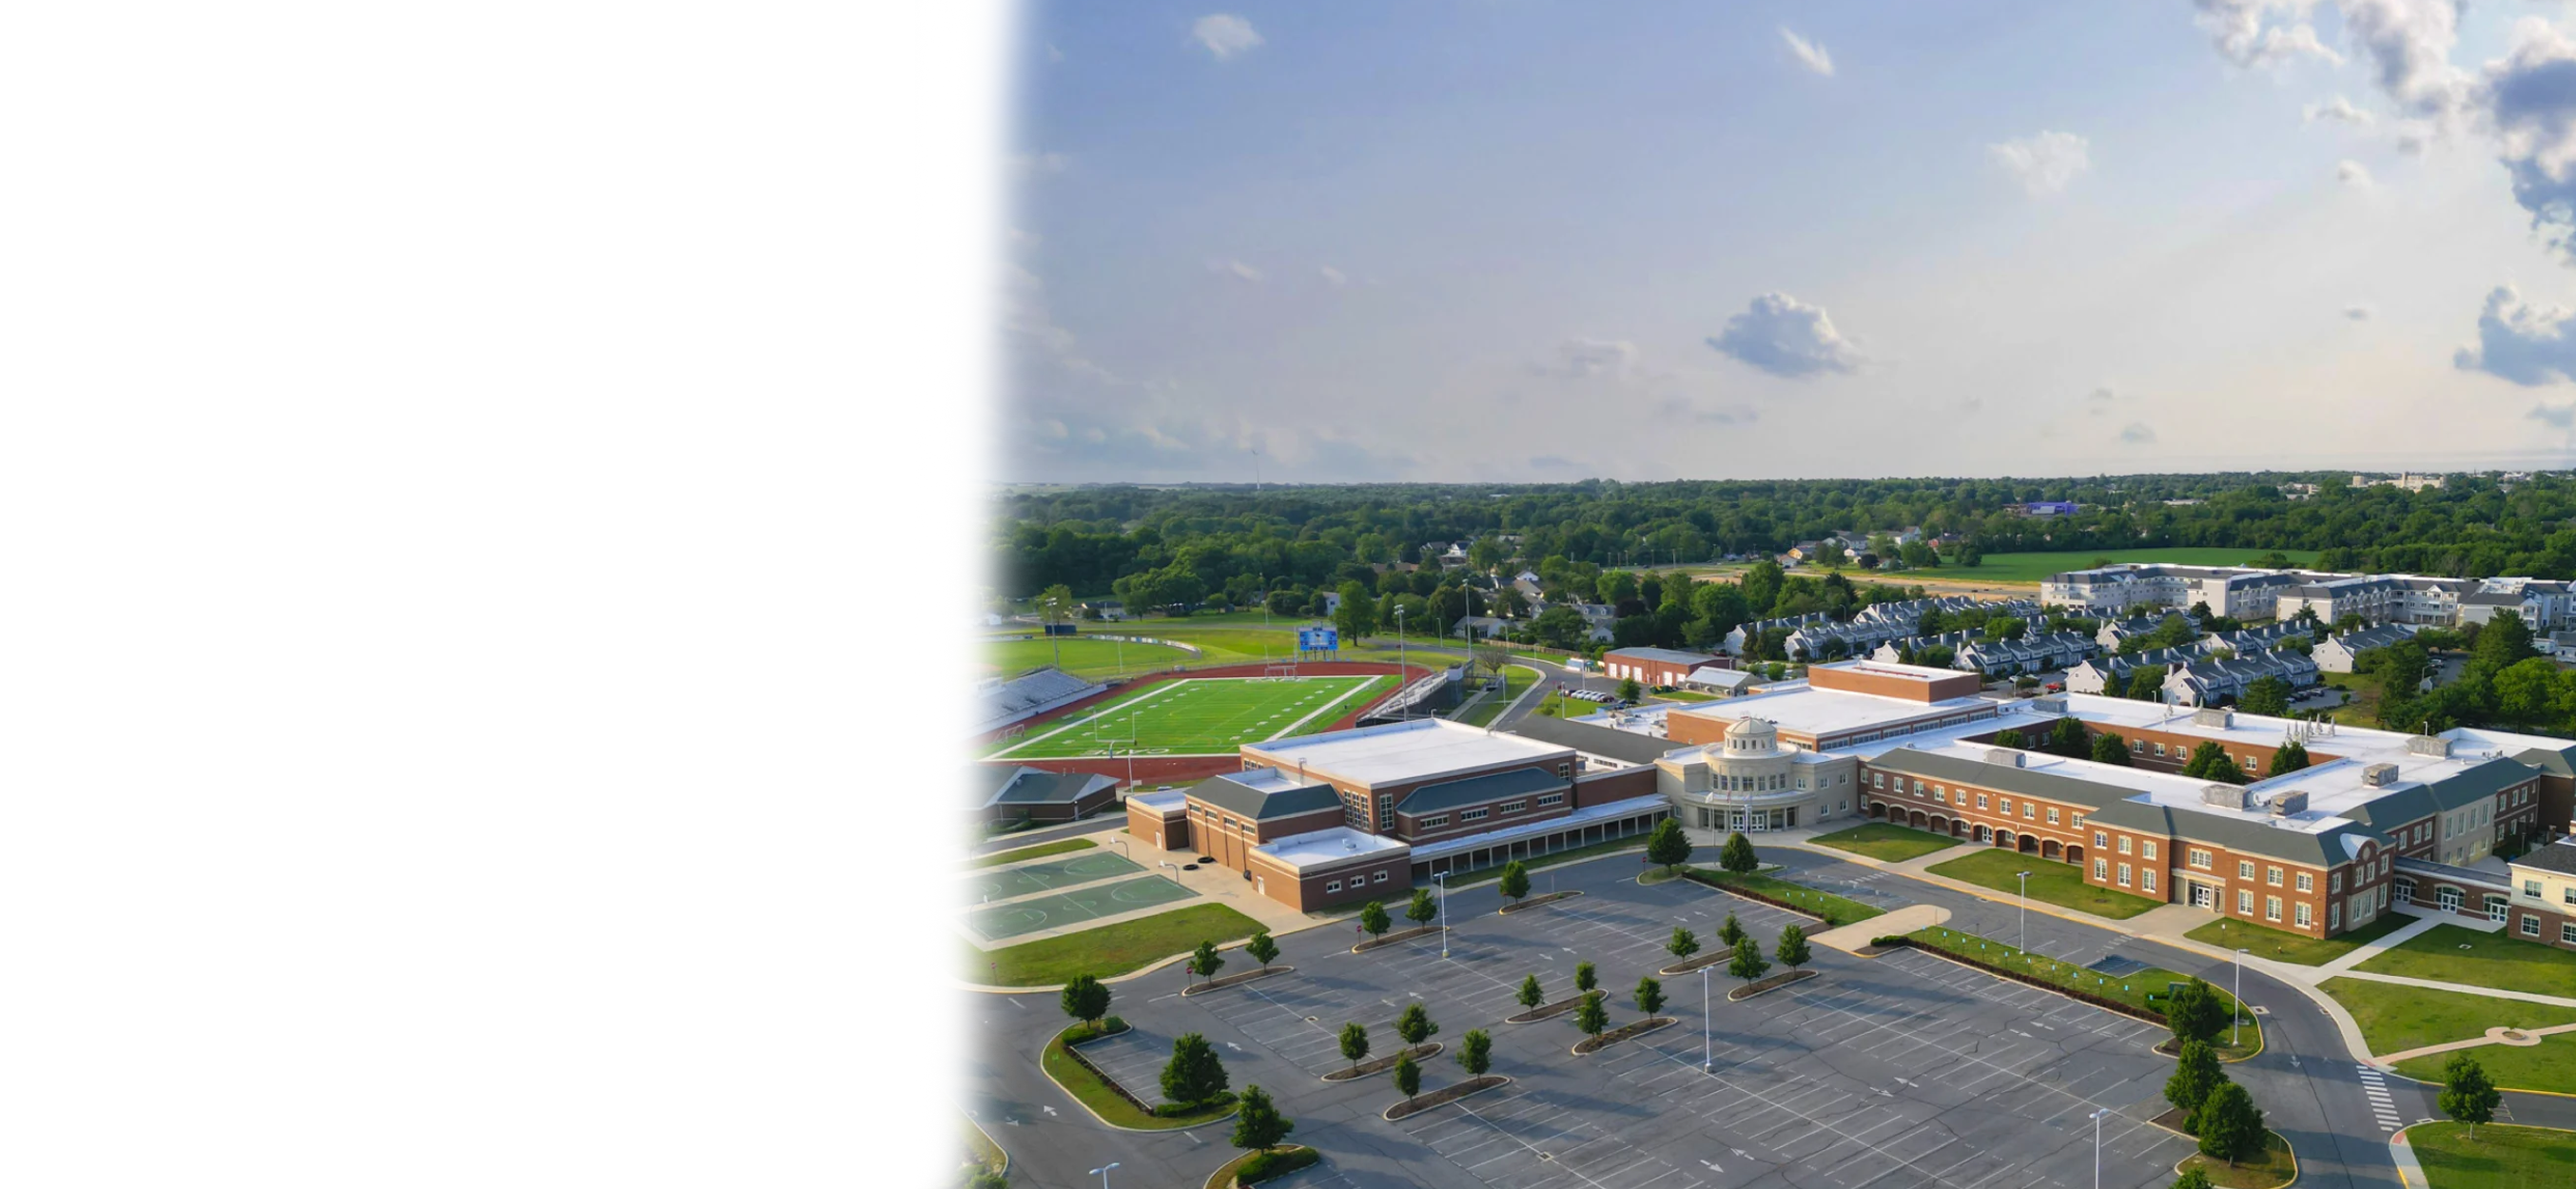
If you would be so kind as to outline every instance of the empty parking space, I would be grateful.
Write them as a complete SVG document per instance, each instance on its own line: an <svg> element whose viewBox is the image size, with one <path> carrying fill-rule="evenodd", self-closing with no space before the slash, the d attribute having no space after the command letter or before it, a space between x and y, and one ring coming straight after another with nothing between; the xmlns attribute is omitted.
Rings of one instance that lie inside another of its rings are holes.
<svg viewBox="0 0 2576 1189"><path fill-rule="evenodd" d="M1160 876L1148 876L1117 883L972 910L966 914L966 926L987 940L995 940L1190 898L1196 894Z"/></svg>
<svg viewBox="0 0 2576 1189"><path fill-rule="evenodd" d="M1172 1037L1141 1026L1131 1026L1129 1031L1081 1046L1081 1055L1129 1093L1147 1104L1159 1104L1165 1101L1160 1091L1160 1072L1171 1055Z"/></svg>
<svg viewBox="0 0 2576 1189"><path fill-rule="evenodd" d="M998 901L1141 871L1141 867L1116 854L1095 853L1001 869L988 870L969 877L969 892L977 899Z"/></svg>

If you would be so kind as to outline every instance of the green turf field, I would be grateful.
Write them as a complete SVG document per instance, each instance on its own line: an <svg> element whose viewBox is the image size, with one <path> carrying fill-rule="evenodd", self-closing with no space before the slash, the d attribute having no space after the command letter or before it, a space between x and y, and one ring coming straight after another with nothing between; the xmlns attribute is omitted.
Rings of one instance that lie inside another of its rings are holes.
<svg viewBox="0 0 2576 1189"><path fill-rule="evenodd" d="M970 893L980 899L1000 900L1140 871L1139 866L1114 853L1093 853L1073 857L979 873L968 881Z"/></svg>
<svg viewBox="0 0 2576 1189"><path fill-rule="evenodd" d="M2022 583L2036 585L2052 574L2086 568L2098 557L2117 563L2158 563L2198 566L2239 566L2271 551L2259 548L2171 547L2117 550L1999 553L1985 555L1978 566L1972 568L1946 564L1938 568L1889 574L1884 580L1900 583L1920 578L1963 582ZM2283 549L2281 553L2294 565L2313 565L2316 551Z"/></svg>
<svg viewBox="0 0 2576 1189"><path fill-rule="evenodd" d="M1210 755L1231 753L1241 744L1316 731L1394 687L1393 676L1337 675L1288 679L1194 678L1158 684L1137 693L1112 700L1072 719L1046 724L989 755L991 759L1070 758L1137 755Z"/></svg>
<svg viewBox="0 0 2576 1189"><path fill-rule="evenodd" d="M967 926L988 942L1048 928L1068 925L1192 897L1196 894L1161 876L1148 876L1102 887L1053 895L968 912Z"/></svg>
<svg viewBox="0 0 2576 1189"><path fill-rule="evenodd" d="M1086 678L1099 679L1149 672L1203 659L1185 650L1167 646L1074 637L1052 640L1045 638L1026 639L1015 637L989 637L981 644L986 663L999 675L1013 675L1043 666L1058 665L1066 673Z"/></svg>

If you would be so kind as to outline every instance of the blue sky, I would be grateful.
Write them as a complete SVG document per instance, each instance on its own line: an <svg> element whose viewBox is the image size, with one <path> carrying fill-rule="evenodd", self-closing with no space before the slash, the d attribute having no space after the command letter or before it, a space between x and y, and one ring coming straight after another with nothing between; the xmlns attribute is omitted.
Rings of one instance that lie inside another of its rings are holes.
<svg viewBox="0 0 2576 1189"><path fill-rule="evenodd" d="M1528 480L2077 473L2288 466L2457 467L2558 463L2576 453L2576 275L2561 241L2576 194L2576 5L2504 0L2461 11L2446 0L2126 0L2068 3L1612 5L1503 0L1364 5L1305 2L1227 7L1035 4L1019 30L1000 477L1011 480Z"/></svg>

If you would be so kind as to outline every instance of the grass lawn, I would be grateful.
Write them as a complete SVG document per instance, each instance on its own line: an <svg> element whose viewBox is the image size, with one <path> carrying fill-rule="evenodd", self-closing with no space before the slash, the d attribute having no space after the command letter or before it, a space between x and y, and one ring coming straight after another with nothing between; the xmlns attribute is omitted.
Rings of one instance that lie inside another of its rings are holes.
<svg viewBox="0 0 2576 1189"><path fill-rule="evenodd" d="M2150 1011L2161 1012L2160 1001L2172 983L2188 981L2183 975L2154 966L2115 977L2040 955L2025 954L2009 944L1938 926L1916 931L1909 936L1922 945L1993 965L2022 970L2049 984L2086 993ZM2222 1030L2214 1046L2222 1059L2237 1059L2259 1051L2262 1046L2260 1018L2247 1015L2239 1028L2237 1045L2227 1045L2228 1033ZM2212 984L2222 1003L2230 1001L2226 988ZM2154 1003L2147 999L2150 994L2160 997Z"/></svg>
<svg viewBox="0 0 2576 1189"><path fill-rule="evenodd" d="M1519 665L1509 665L1504 668L1505 689L1487 694L1484 699L1460 716L1457 721L1474 726L1486 726L1503 710L1525 693L1539 680L1540 674L1535 670Z"/></svg>
<svg viewBox="0 0 2576 1189"><path fill-rule="evenodd" d="M1221 944L1246 937L1261 928L1253 919L1225 905L1202 904L1106 926L988 951L968 950L967 980L1002 987L1058 986L1083 973L1105 978L1132 972L1156 961L1194 949L1203 940L1213 940Z"/></svg>
<svg viewBox="0 0 2576 1189"><path fill-rule="evenodd" d="M2488 934L2448 924L2435 927L2359 965L2360 971L2456 983L2576 999L2576 953L2511 937L2504 933Z"/></svg>
<svg viewBox="0 0 2576 1189"><path fill-rule="evenodd" d="M1602 712L1608 708L1602 704L1568 696L1560 692L1546 695L1531 709L1533 714L1563 718L1578 718Z"/></svg>
<svg viewBox="0 0 2576 1189"><path fill-rule="evenodd" d="M1100 704L1080 716L1045 724L989 754L996 759L1055 758L1126 754L1132 738L1136 755L1232 754L1240 744L1316 730L1396 686L1393 676L1338 675L1276 680L1202 678L1163 682Z"/></svg>
<svg viewBox="0 0 2576 1189"><path fill-rule="evenodd" d="M2506 1089L2543 1091L2560 1094L2576 1094L2576 1034L2561 1034L2544 1037L2538 1047L2487 1045L2464 1051L2474 1057L2498 1086ZM2444 1065L2452 1054L2444 1053L2412 1058L2393 1067L2403 1075L2439 1085Z"/></svg>
<svg viewBox="0 0 2576 1189"><path fill-rule="evenodd" d="M2305 965L2320 965L2344 956L2365 943L2412 923L2414 918L2391 911L2360 928L2323 941L2245 921L2217 920L2186 933L2189 939L2226 949L2245 948L2254 956Z"/></svg>
<svg viewBox="0 0 2576 1189"><path fill-rule="evenodd" d="M2373 1054L2395 1053L2429 1045L2479 1038L2492 1026L2548 1026L2576 1022L2576 1009L2346 978L2333 978L2320 986L2353 1016ZM2479 1054L2483 1064L2486 1049Z"/></svg>
<svg viewBox="0 0 2576 1189"><path fill-rule="evenodd" d="M2113 919L2129 918L2157 908L2163 902L2096 887L2085 882L2079 868L2069 864L2008 851L1986 849L1929 867L1931 873L2007 892L2019 892L2016 872L2029 871L2028 890L2031 898Z"/></svg>
<svg viewBox="0 0 2576 1189"><path fill-rule="evenodd" d="M1711 867L1693 868L1701 876L1723 884L1757 892L1802 908L1824 918L1828 927L1837 927L1883 915L1883 910L1838 895L1759 873L1737 874Z"/></svg>
<svg viewBox="0 0 2576 1189"><path fill-rule="evenodd" d="M1062 639L1001 637L987 639L981 647L986 665L1002 674L1015 674L1043 666L1056 665L1074 676L1098 679L1149 672L1201 659L1184 650L1166 646L1088 639L1079 636Z"/></svg>
<svg viewBox="0 0 2576 1189"><path fill-rule="evenodd" d="M2270 551L2258 548L2173 547L2117 550L1999 553L1983 555L1980 566L1971 568L1949 565L1892 576L1889 581L1905 581L1911 578L1974 582L2037 584L2051 574L2086 568L2098 557L2121 563L2162 563L2198 566L2239 566ZM2296 566L2313 565L2316 555L2315 551L2278 550Z"/></svg>
<svg viewBox="0 0 2576 1189"><path fill-rule="evenodd" d="M1078 850L1094 848L1098 844L1090 839L1066 839L1044 844L975 857L966 864L970 868L984 868Z"/></svg>
<svg viewBox="0 0 2576 1189"><path fill-rule="evenodd" d="M1957 845L1957 840L1913 829L1881 823L1869 823L1810 839L1813 843L1889 862L1900 862Z"/></svg>
<svg viewBox="0 0 2576 1189"><path fill-rule="evenodd" d="M2266 1148L2260 1157L2240 1162L2231 1168L2226 1162L2195 1153L2185 1159L2179 1167L2185 1169L2200 1167L2217 1189L2271 1189L2288 1184L2297 1174L2297 1162L2287 1142L2276 1132L2266 1131Z"/></svg>
<svg viewBox="0 0 2576 1189"><path fill-rule="evenodd" d="M1079 1022L1050 1040L1042 1055L1042 1067L1054 1081L1099 1116L1113 1125L1138 1129L1173 1130L1200 1125L1232 1114L1235 1108L1231 1092L1214 1105L1187 1114L1167 1117L1142 1112L1105 1080L1075 1058L1066 1048L1067 1037L1087 1039L1092 1027Z"/></svg>
<svg viewBox="0 0 2576 1189"><path fill-rule="evenodd" d="M2381 688L2378 676L2346 673L2324 673L2320 676L2329 687L2351 691L2353 700L2348 704L2331 708L2328 715L2333 721L2350 725L2377 726Z"/></svg>
<svg viewBox="0 0 2576 1189"><path fill-rule="evenodd" d="M2571 1169L2576 1169L2576 1131L2495 1124L2479 1126L2472 1141L2467 1125L2446 1122L2416 1125L2406 1131L2406 1138L2422 1165L2431 1189L2562 1189L2570 1183Z"/></svg>
<svg viewBox="0 0 2576 1189"><path fill-rule="evenodd" d="M966 1148L973 1150L976 1162L993 1171L1002 1171L1002 1165L1007 1159L1002 1154L1002 1145L992 1142L992 1135L984 1135L984 1129L968 1118L948 1094L937 1086L930 1086L930 1108L948 1122L948 1127L955 1127L959 1138L966 1141Z"/></svg>
<svg viewBox="0 0 2576 1189"><path fill-rule="evenodd" d="M1651 702L1672 702L1691 703L1706 702L1718 700L1716 695L1686 690L1670 690L1648 694L1647 700Z"/></svg>

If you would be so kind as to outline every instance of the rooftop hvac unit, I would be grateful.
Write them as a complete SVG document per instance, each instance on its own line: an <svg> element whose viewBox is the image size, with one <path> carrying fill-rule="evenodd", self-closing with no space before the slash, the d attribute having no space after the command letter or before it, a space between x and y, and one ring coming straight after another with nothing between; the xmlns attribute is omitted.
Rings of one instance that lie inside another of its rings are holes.
<svg viewBox="0 0 2576 1189"><path fill-rule="evenodd" d="M2368 765L2363 770L2362 777L2364 786L2378 788L2387 787L2395 783L2398 776L2398 764L2382 762Z"/></svg>
<svg viewBox="0 0 2576 1189"><path fill-rule="evenodd" d="M2025 754L2017 750L2006 748L1994 748L1987 751L1985 758L1987 763L2018 768L2024 766Z"/></svg>
<svg viewBox="0 0 2576 1189"><path fill-rule="evenodd" d="M2246 787L2220 783L2212 783L2204 786L2202 795L2205 805L2240 810L2250 808L2251 794Z"/></svg>
<svg viewBox="0 0 2576 1189"><path fill-rule="evenodd" d="M2068 702L2064 696L2046 696L2033 700L2032 706L2035 711L2042 713L2064 714L2068 712Z"/></svg>
<svg viewBox="0 0 2576 1189"><path fill-rule="evenodd" d="M2306 791L2292 790L2281 794L2270 801L2270 812L2277 817L2286 817L2303 812L2307 809L2309 797Z"/></svg>
<svg viewBox="0 0 2576 1189"><path fill-rule="evenodd" d="M2232 727L2232 711L2222 708L2201 708L2195 712L2193 719L2194 725L2223 729Z"/></svg>
<svg viewBox="0 0 2576 1189"><path fill-rule="evenodd" d="M2413 736L2408 739L2407 750L2412 754L2441 758L2450 757L2452 741L2446 738L2431 736Z"/></svg>

